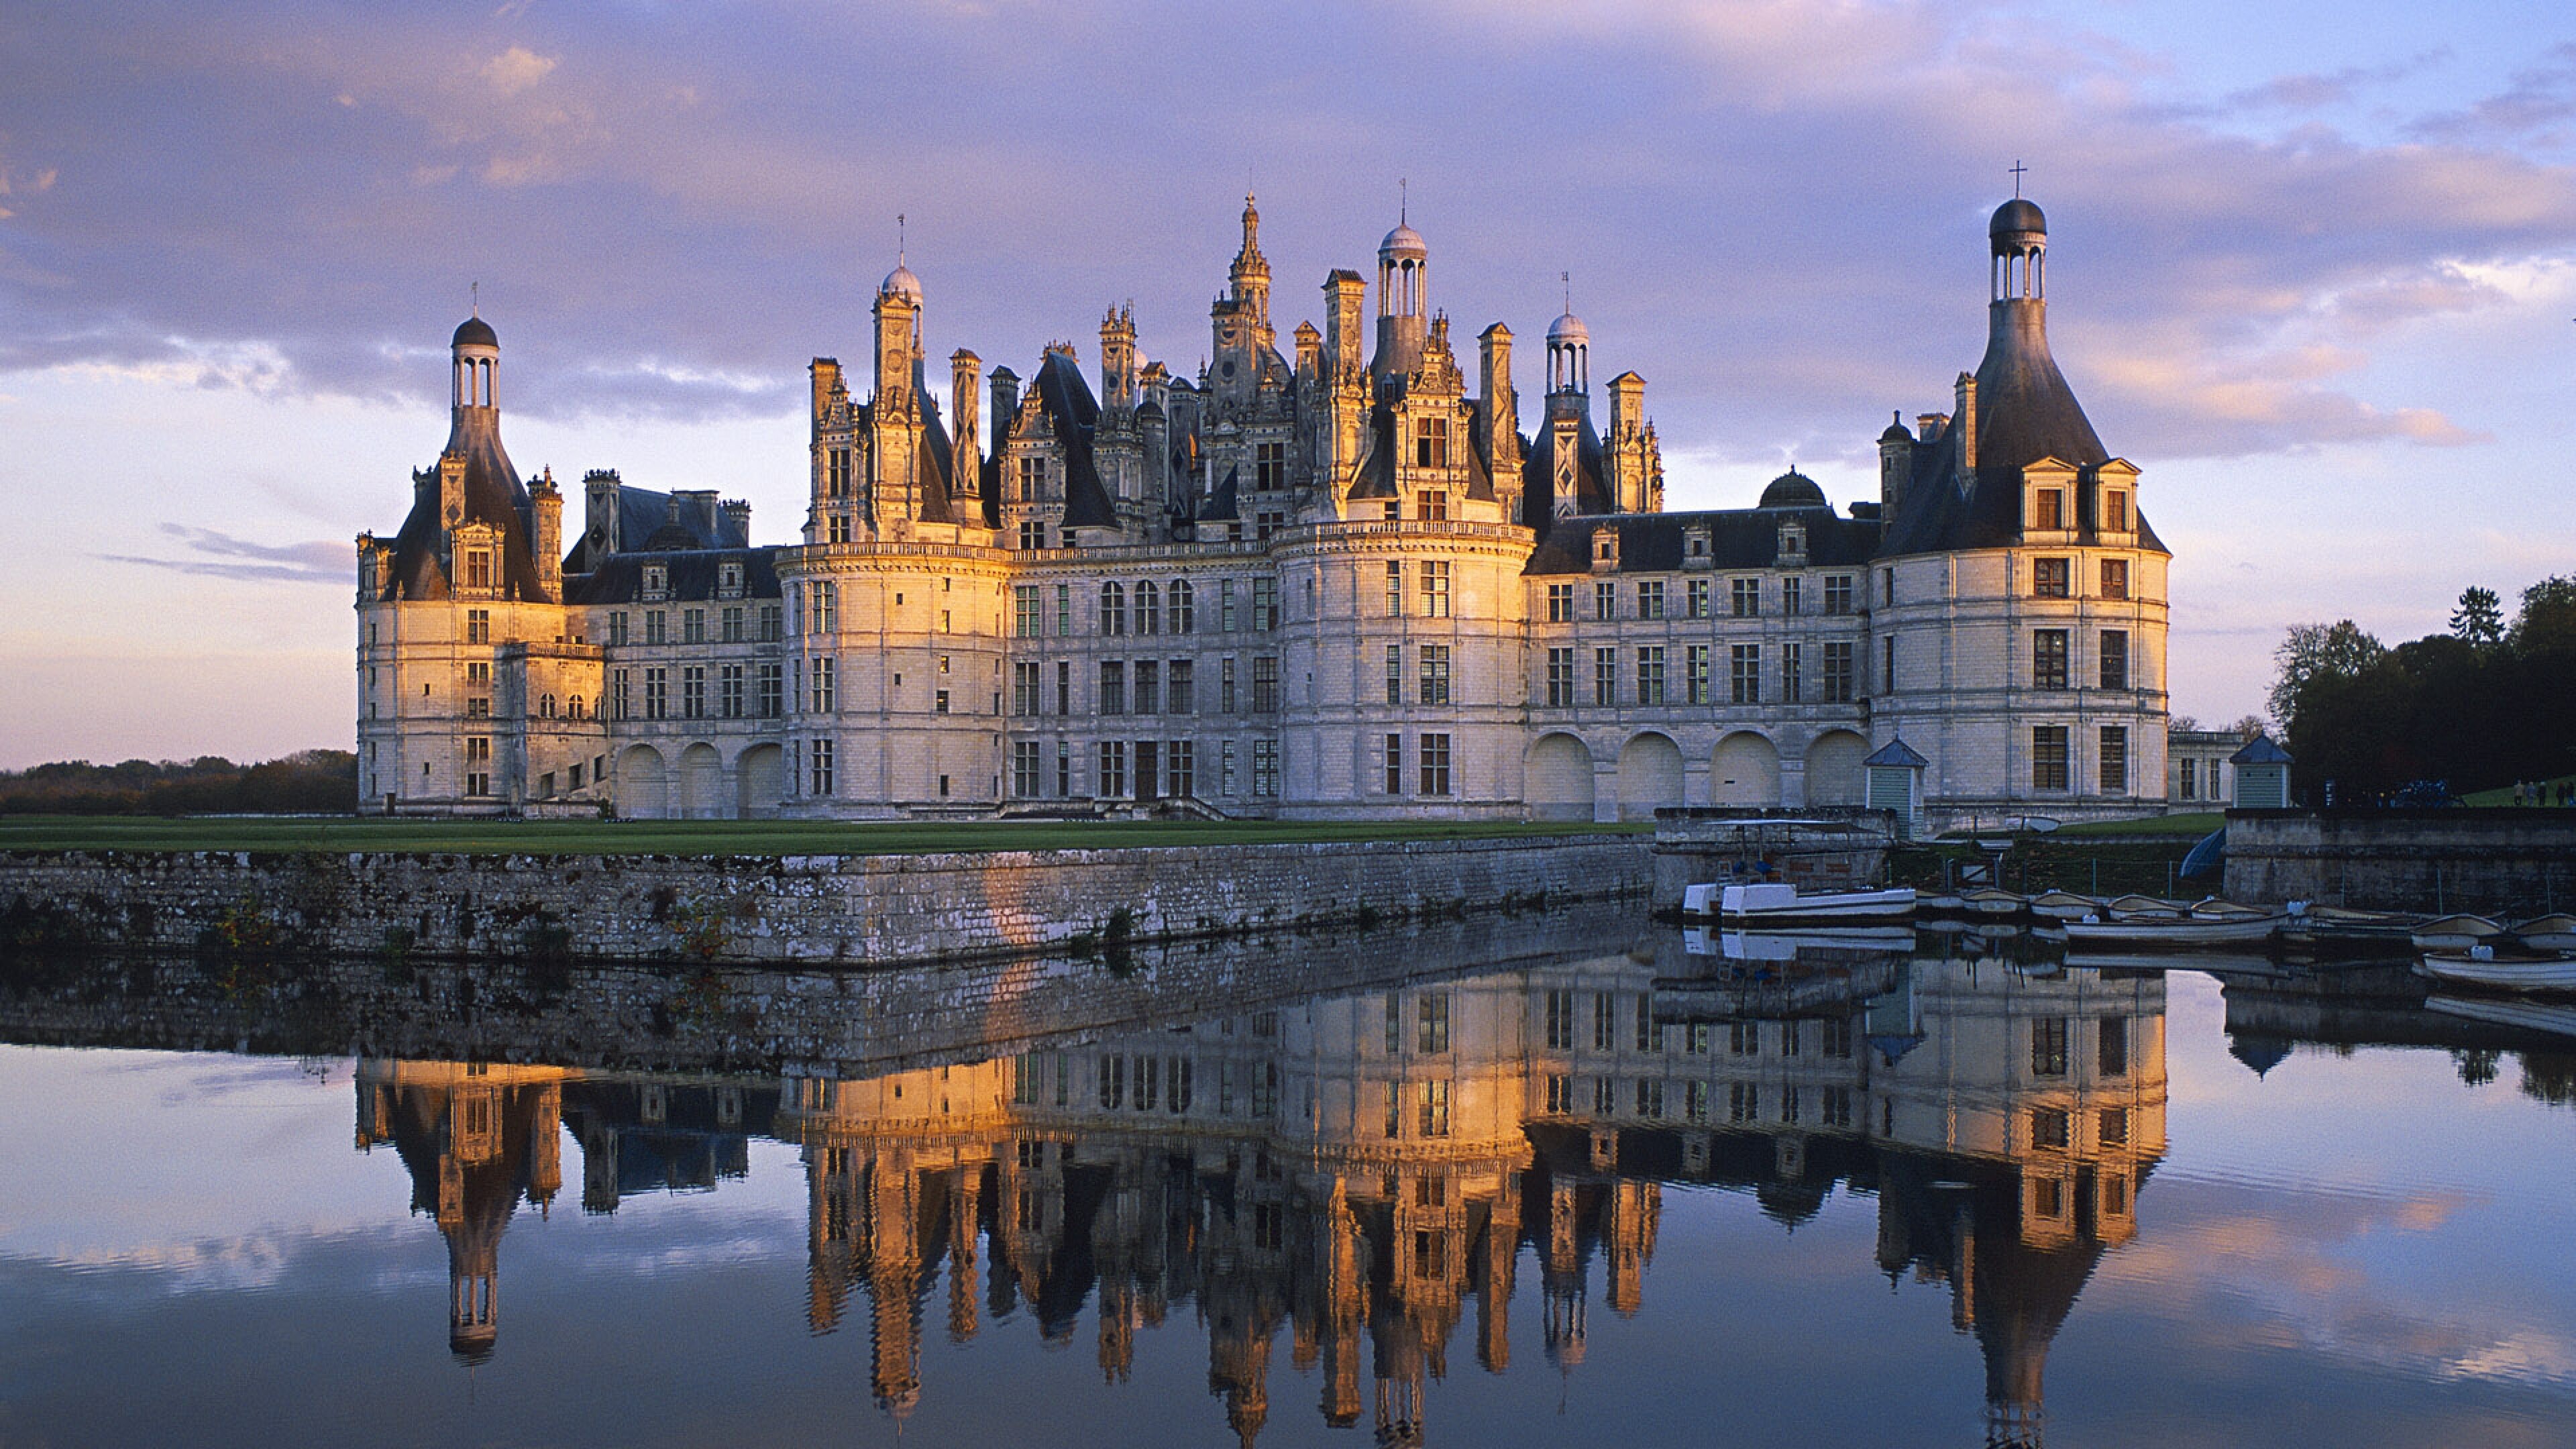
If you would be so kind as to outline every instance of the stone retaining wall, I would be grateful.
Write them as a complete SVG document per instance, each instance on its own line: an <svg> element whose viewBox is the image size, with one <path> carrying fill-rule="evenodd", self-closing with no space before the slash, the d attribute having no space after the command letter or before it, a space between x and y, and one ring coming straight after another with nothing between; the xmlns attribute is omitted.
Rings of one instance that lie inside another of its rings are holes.
<svg viewBox="0 0 2576 1449"><path fill-rule="evenodd" d="M2224 893L2232 900L2268 903L2299 899L2359 908L2429 912L2468 912L2521 918L2576 908L2576 811L2532 808L2454 809L2339 813L2283 810L2229 811Z"/></svg>
<svg viewBox="0 0 2576 1449"><path fill-rule="evenodd" d="M430 960L539 959L872 965L1001 957L1300 926L1430 917L1494 908L1644 897L1652 880L1651 842L1631 835L859 856L745 857L49 852L0 853L0 902L9 938L86 949L417 957Z"/></svg>

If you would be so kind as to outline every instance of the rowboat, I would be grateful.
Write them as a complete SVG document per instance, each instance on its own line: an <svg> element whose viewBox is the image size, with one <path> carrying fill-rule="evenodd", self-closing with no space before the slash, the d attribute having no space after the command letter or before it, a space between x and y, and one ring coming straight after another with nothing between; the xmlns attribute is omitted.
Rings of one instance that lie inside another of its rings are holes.
<svg viewBox="0 0 2576 1449"><path fill-rule="evenodd" d="M2505 934L2505 928L2496 921L2480 916L2464 914L2452 914L2419 924L2410 934L2411 943L2421 951L2456 951L2491 942L2494 938Z"/></svg>
<svg viewBox="0 0 2576 1449"><path fill-rule="evenodd" d="M2438 980L2520 992L2576 992L2576 953L2553 953L2542 955L2521 955L2482 945L2458 952L2427 952L2418 970Z"/></svg>
<svg viewBox="0 0 2576 1449"><path fill-rule="evenodd" d="M2288 917L2256 914L2251 916L2171 917L2102 921L2072 921L2064 927L2070 943L2085 945L2124 945L2137 947L2186 948L2212 944L2239 944L2270 940L2281 931Z"/></svg>
<svg viewBox="0 0 2576 1449"><path fill-rule="evenodd" d="M1985 888L1964 893L1961 898L1964 910L1971 916L1990 917L2010 917L2024 914L2029 908L2029 901L2021 895L1999 889Z"/></svg>
<svg viewBox="0 0 2576 1449"><path fill-rule="evenodd" d="M2536 951L2576 951L2576 915L2561 912L2539 917L2519 923L2512 928L2512 935L2526 947Z"/></svg>
<svg viewBox="0 0 2576 1449"><path fill-rule="evenodd" d="M2029 903L2029 910L2042 917L2062 921L2074 921L2101 914L2103 904L2092 898L2064 891L2052 890L2033 898Z"/></svg>
<svg viewBox="0 0 2576 1449"><path fill-rule="evenodd" d="M1897 920L1911 917L1917 906L1916 892L1909 888L1801 894L1794 884L1737 885L1713 883L1687 886L1682 907L1686 916L1785 922Z"/></svg>

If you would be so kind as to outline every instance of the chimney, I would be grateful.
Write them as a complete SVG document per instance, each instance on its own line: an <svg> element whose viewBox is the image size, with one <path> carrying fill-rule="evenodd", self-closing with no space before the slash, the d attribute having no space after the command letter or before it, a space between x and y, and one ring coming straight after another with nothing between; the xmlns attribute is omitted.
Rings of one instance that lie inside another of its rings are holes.
<svg viewBox="0 0 2576 1449"><path fill-rule="evenodd" d="M990 379L992 415L990 421L990 453L997 458L1002 453L1014 417L1019 405L1019 378L1006 366L996 368Z"/></svg>
<svg viewBox="0 0 2576 1449"><path fill-rule="evenodd" d="M718 541L721 546L734 547L748 547L751 504L746 500L725 500L719 506L722 528Z"/></svg>
<svg viewBox="0 0 2576 1449"><path fill-rule="evenodd" d="M562 600L561 571L563 549L561 538L562 498L548 467L530 490L531 512L531 550L540 588L546 601L553 602Z"/></svg>
<svg viewBox="0 0 2576 1449"><path fill-rule="evenodd" d="M1960 452L1959 462L1962 469L1973 471L1977 465L1977 429L1976 406L1977 382L1972 374L1961 372L1956 381L1956 415Z"/></svg>
<svg viewBox="0 0 2576 1449"><path fill-rule="evenodd" d="M841 386L841 370L837 360L829 357L815 357L810 365L811 393L811 414L814 437L819 439L832 397Z"/></svg>
<svg viewBox="0 0 2576 1449"><path fill-rule="evenodd" d="M1520 454L1517 427L1517 400L1511 377L1513 333L1499 321L1480 334L1479 386L1483 425L1486 431L1486 451L1495 475L1517 470Z"/></svg>
<svg viewBox="0 0 2576 1449"><path fill-rule="evenodd" d="M978 436L980 429L981 382L980 359L970 350L960 349L952 354L952 377L953 435L956 451L961 458L974 459L981 445Z"/></svg>

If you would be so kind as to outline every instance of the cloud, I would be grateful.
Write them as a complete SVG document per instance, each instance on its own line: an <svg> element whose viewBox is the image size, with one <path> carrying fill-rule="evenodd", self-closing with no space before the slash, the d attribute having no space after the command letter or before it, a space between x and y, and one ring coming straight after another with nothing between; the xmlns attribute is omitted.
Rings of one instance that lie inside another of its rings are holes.
<svg viewBox="0 0 2576 1449"><path fill-rule="evenodd" d="M558 67L557 59L538 55L520 46L514 45L486 63L479 72L503 96L515 96L538 85Z"/></svg>
<svg viewBox="0 0 2576 1449"><path fill-rule="evenodd" d="M354 550L351 543L316 541L277 545L247 541L213 529L164 522L159 529L194 551L193 556L165 557L118 554L96 555L106 561L133 564L188 574L241 581L348 584L355 575Z"/></svg>

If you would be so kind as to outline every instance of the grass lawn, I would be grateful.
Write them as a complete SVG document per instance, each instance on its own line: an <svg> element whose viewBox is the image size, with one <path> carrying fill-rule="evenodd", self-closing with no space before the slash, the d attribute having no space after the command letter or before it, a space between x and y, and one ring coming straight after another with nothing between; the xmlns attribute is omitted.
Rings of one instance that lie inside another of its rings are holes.
<svg viewBox="0 0 2576 1449"><path fill-rule="evenodd" d="M772 821L448 821L345 818L0 816L0 850L266 851L729 855L864 854L1367 841L1447 840L1596 833L1651 833L1651 824L1599 825L1519 822L1031 821L825 823Z"/></svg>
<svg viewBox="0 0 2576 1449"><path fill-rule="evenodd" d="M2490 807L2513 807L2515 803L2513 786L2508 785L2489 790L2471 793L2461 797L2462 803L2469 806ZM2552 793L2551 797L2554 803L2555 791L2560 785L2576 780L2576 775L2563 775L2544 782Z"/></svg>
<svg viewBox="0 0 2576 1449"><path fill-rule="evenodd" d="M2224 826L2224 813L2214 812L2179 813L2129 820L2086 822L2065 825L2053 834L2062 837L2093 838L2143 836L2203 836Z"/></svg>

